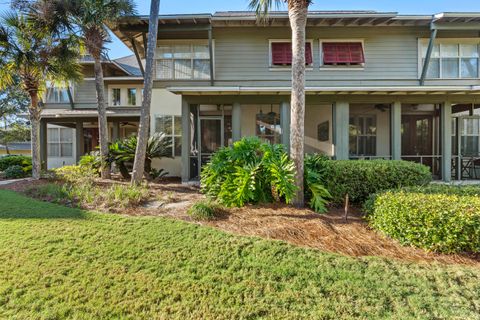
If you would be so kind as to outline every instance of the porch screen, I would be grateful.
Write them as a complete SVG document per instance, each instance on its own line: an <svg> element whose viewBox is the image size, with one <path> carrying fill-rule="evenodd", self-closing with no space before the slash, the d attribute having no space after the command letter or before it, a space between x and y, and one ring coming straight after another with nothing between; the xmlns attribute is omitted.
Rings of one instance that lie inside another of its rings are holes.
<svg viewBox="0 0 480 320"><path fill-rule="evenodd" d="M289 42L274 42L271 44L272 60L272 65L276 66L281 65L292 65L292 44ZM309 65L313 63L312 48L311 43L307 42L305 46L305 54L306 64Z"/></svg>
<svg viewBox="0 0 480 320"><path fill-rule="evenodd" d="M344 64L355 65L361 64L365 63L365 61L362 43L358 42L352 43L338 42L340 43L332 42L322 42L323 58L323 64L328 65Z"/></svg>

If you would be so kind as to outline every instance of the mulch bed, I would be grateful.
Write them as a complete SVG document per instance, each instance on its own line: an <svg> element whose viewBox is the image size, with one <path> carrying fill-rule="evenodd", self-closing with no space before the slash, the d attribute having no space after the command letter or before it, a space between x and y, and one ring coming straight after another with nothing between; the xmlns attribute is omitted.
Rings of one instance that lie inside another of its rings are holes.
<svg viewBox="0 0 480 320"><path fill-rule="evenodd" d="M474 265L480 267L480 255L448 255L432 253L411 247L405 247L390 239L370 229L358 209L352 208L346 221L343 209L337 209L333 208L326 214L321 215L307 209L298 209L283 205L249 206L242 208L228 209L217 219L213 221L193 221L186 211L195 202L205 197L198 193L198 187L194 186L182 185L179 181L174 180L149 184L152 198L150 202L141 207L128 209L120 213L139 216L148 215L159 216L183 220L213 227L236 234L286 241L298 246L318 249L324 251L357 257L373 256L398 259L404 261L413 262ZM28 187L49 182L45 180L38 181L24 181L0 187L0 189L8 189L22 193ZM127 183L126 182L98 180L98 184Z"/></svg>

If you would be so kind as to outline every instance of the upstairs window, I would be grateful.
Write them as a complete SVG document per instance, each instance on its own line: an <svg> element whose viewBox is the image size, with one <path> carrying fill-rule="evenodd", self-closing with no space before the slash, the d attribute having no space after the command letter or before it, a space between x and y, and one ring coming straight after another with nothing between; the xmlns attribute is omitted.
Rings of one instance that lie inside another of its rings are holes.
<svg viewBox="0 0 480 320"><path fill-rule="evenodd" d="M429 66L427 72L427 78L434 79L438 79L479 78L479 45L475 43L441 43L439 44L435 44L432 51ZM419 70L422 70L428 48L428 43L423 42L421 47L422 57L422 63Z"/></svg>
<svg viewBox="0 0 480 320"><path fill-rule="evenodd" d="M163 80L206 80L210 79L210 66L209 49L208 44L175 44L173 45L161 44L157 47L156 58L156 78Z"/></svg>
<svg viewBox="0 0 480 320"><path fill-rule="evenodd" d="M121 104L121 89L119 88L113 88L112 91L112 105L115 106L120 106Z"/></svg>
<svg viewBox="0 0 480 320"><path fill-rule="evenodd" d="M364 54L363 45L361 42L321 42L322 56L322 64L326 66L362 66L365 62L365 58Z"/></svg>
<svg viewBox="0 0 480 320"><path fill-rule="evenodd" d="M284 42L276 41L271 43L271 67L284 66L291 66L292 62L292 42ZM305 55L306 65L308 66L313 64L312 46L312 42L306 42L305 49Z"/></svg>
<svg viewBox="0 0 480 320"><path fill-rule="evenodd" d="M54 86L50 83L47 83L46 97L46 103L70 103L68 96L68 88L62 87L58 87Z"/></svg>
<svg viewBox="0 0 480 320"><path fill-rule="evenodd" d="M127 104L130 106L136 106L137 102L136 96L137 98L137 89L135 88L128 88L127 91Z"/></svg>

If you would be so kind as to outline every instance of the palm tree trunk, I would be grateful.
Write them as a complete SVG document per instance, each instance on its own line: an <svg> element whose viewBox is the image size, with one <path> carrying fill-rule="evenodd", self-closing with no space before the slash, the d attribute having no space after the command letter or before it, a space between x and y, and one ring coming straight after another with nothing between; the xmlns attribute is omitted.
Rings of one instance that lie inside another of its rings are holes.
<svg viewBox="0 0 480 320"><path fill-rule="evenodd" d="M291 104L291 134L290 132L291 157L296 167L296 174L295 179L297 187L296 195L293 204L299 207L304 207L304 127L305 105L305 48L306 26L308 7L303 1L291 1L289 7L289 16L292 32L292 81Z"/></svg>
<svg viewBox="0 0 480 320"><path fill-rule="evenodd" d="M106 161L108 154L108 125L106 111L106 107L104 87L103 71L100 56L94 56L94 63L95 83L97 95L98 113L99 138L101 161L101 177L104 179L110 179L110 168Z"/></svg>
<svg viewBox="0 0 480 320"><path fill-rule="evenodd" d="M160 0L152 0L151 3L149 27L147 46L146 65L144 78L144 93L140 118L138 138L132 175L131 184L140 184L145 172L145 164L146 152L149 134L150 117L151 101L153 81L154 59L157 41L158 27L158 19Z"/></svg>
<svg viewBox="0 0 480 320"><path fill-rule="evenodd" d="M29 110L31 126L31 135L32 157L32 177L37 180L41 178L41 171L40 148L40 119L41 111L39 105L38 93L35 89L29 92L31 103Z"/></svg>

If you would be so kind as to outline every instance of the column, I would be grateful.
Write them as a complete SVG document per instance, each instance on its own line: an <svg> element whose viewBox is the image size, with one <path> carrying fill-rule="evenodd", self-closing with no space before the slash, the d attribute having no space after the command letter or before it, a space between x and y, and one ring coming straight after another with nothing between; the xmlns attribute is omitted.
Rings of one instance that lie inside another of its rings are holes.
<svg viewBox="0 0 480 320"><path fill-rule="evenodd" d="M189 163L190 141L191 132L190 121L190 106L183 96L182 99L182 148L181 161L182 169L181 174L182 182L186 183L190 180L189 171L189 167L190 167Z"/></svg>
<svg viewBox="0 0 480 320"><path fill-rule="evenodd" d="M41 169L43 170L47 170L48 168L48 142L47 131L48 133L47 127L47 123L45 119L40 120L40 153Z"/></svg>
<svg viewBox="0 0 480 320"><path fill-rule="evenodd" d="M442 152L441 167L442 180L446 182L451 182L451 172L452 150L451 140L452 134L452 105L450 101L445 101L441 108L441 115L440 119L441 123L441 148Z"/></svg>
<svg viewBox="0 0 480 320"><path fill-rule="evenodd" d="M83 121L77 121L76 124L76 131L75 129L76 135L76 161L78 162L85 152L84 149L84 140L83 125Z"/></svg>
<svg viewBox="0 0 480 320"><path fill-rule="evenodd" d="M402 106L401 102L397 101L392 104L391 109L391 137L390 141L391 145L391 152L392 160L401 160L401 118Z"/></svg>
<svg viewBox="0 0 480 320"><path fill-rule="evenodd" d="M120 122L118 120L114 120L113 123L112 138L112 142L113 142L117 141L120 137Z"/></svg>
<svg viewBox="0 0 480 320"><path fill-rule="evenodd" d="M232 115L232 136L233 142L239 141L241 138L241 104L237 102L235 102L234 104L233 102Z"/></svg>
<svg viewBox="0 0 480 320"><path fill-rule="evenodd" d="M290 150L290 137L291 115L291 111L290 102L286 101L280 103L280 120L282 131L281 140L281 142L285 147L286 150L289 154Z"/></svg>
<svg viewBox="0 0 480 320"><path fill-rule="evenodd" d="M349 102L335 102L333 105L333 135L334 153L335 159L340 160L349 160Z"/></svg>

